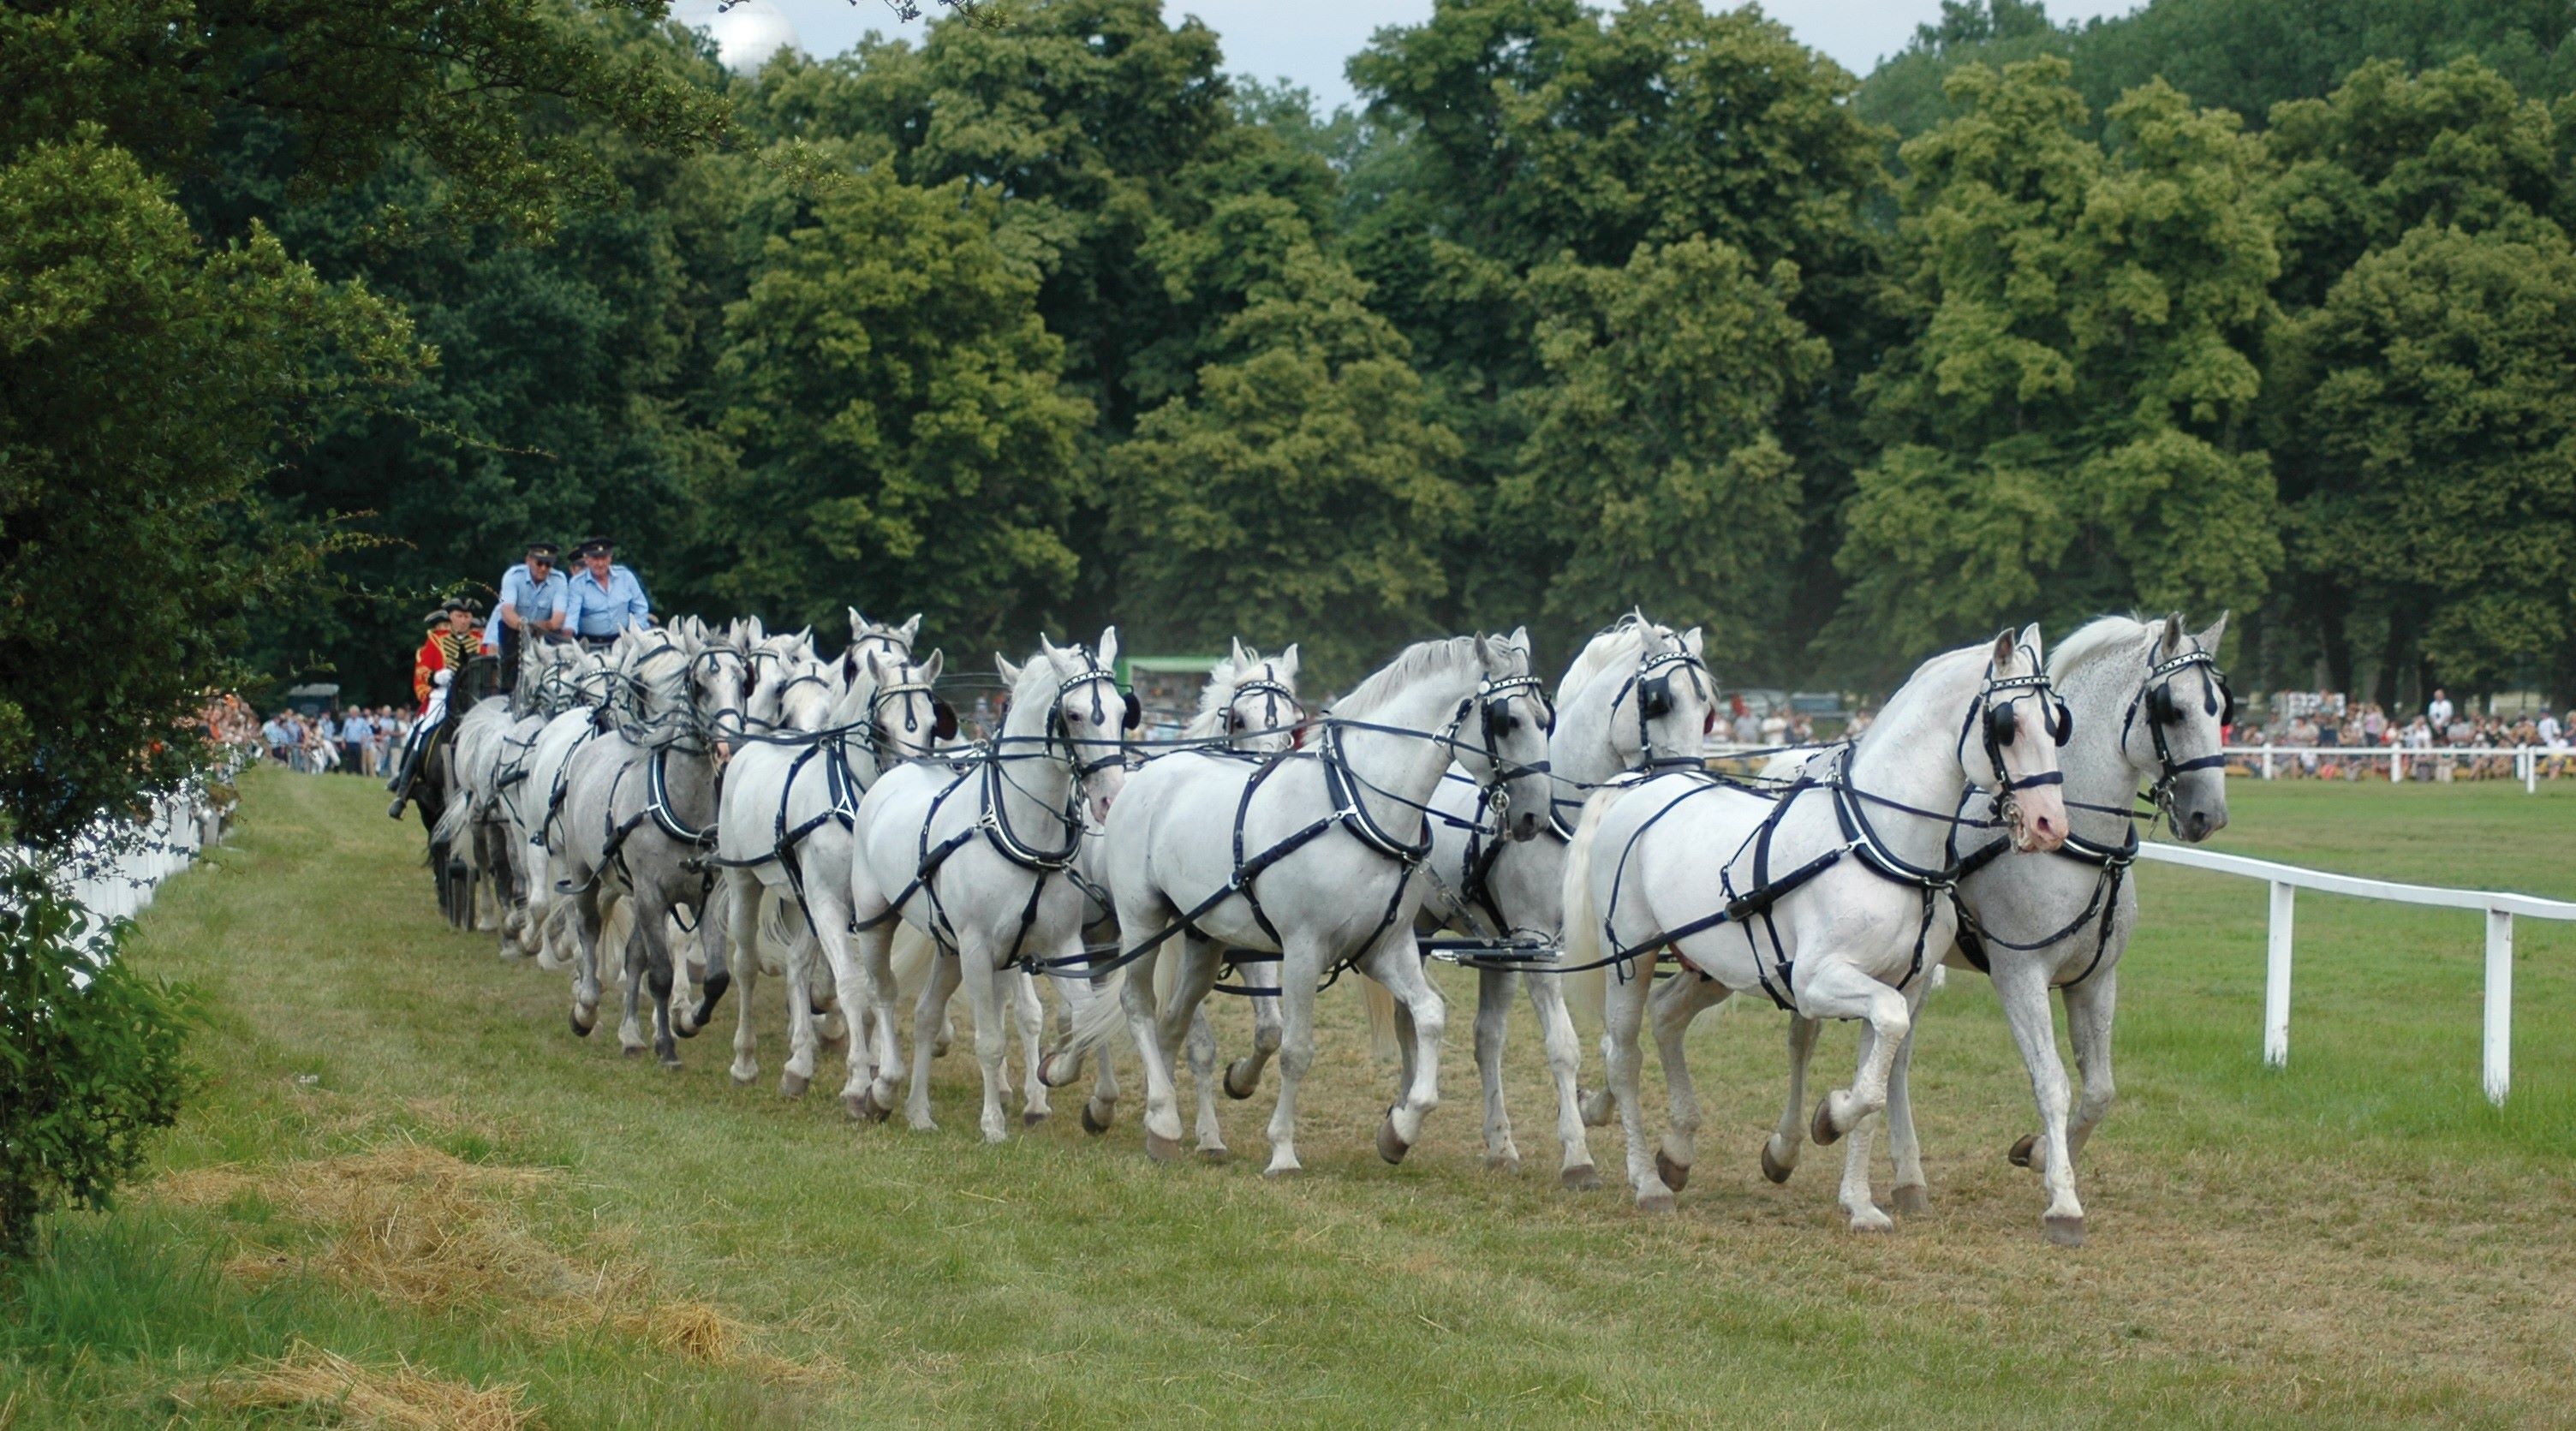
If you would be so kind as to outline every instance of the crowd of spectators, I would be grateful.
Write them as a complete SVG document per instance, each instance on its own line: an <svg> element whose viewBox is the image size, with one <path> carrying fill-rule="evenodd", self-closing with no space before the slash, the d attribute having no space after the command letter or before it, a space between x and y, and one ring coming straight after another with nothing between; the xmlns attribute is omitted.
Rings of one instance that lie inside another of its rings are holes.
<svg viewBox="0 0 2576 1431"><path fill-rule="evenodd" d="M259 724L257 748L261 756L286 768L305 773L340 772L374 777L386 774L418 714L412 707L355 706L328 710L314 717L290 708L278 712Z"/></svg>
<svg viewBox="0 0 2576 1431"><path fill-rule="evenodd" d="M2438 688L2423 710L2409 718L2392 715L2376 703L2355 703L2334 692L2282 692L2270 700L2271 721L2260 728L2237 728L2228 733L2231 746L2270 745L2298 750L2299 754L2276 756L2270 764L2274 775L2334 779L2386 778L2390 750L2405 753L2409 777L2420 780L2519 778L2515 748L2539 747L2539 774L2545 778L2576 772L2576 752L2568 744L2576 729L2576 711L2502 716L2466 710ZM2243 757L2238 763L2250 772L2260 764L2260 757Z"/></svg>

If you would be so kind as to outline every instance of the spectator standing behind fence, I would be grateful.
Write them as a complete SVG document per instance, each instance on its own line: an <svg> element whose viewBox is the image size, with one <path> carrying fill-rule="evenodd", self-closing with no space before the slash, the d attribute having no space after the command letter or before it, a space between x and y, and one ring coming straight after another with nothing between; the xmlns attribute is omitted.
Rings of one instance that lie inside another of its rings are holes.
<svg viewBox="0 0 2576 1431"><path fill-rule="evenodd" d="M2436 688L2432 699L2426 707L2425 716L2434 731L2447 731L2451 725L2455 709L2444 688Z"/></svg>

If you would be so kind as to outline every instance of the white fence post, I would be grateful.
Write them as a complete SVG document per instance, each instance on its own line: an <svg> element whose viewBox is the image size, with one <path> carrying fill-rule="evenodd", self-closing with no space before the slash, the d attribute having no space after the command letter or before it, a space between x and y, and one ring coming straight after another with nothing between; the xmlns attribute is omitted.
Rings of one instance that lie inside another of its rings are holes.
<svg viewBox="0 0 2576 1431"><path fill-rule="evenodd" d="M2268 1067L2285 1067L2288 1053L2295 887L2287 883L2275 881L2270 886L2264 1061Z"/></svg>
<svg viewBox="0 0 2576 1431"><path fill-rule="evenodd" d="M2501 1108L2506 1101L2510 1086L2513 916L2509 911L2490 909L2486 912L2486 964L2484 1000L2484 1087L2489 1103Z"/></svg>
<svg viewBox="0 0 2576 1431"><path fill-rule="evenodd" d="M2268 742L2262 747L2261 764L2261 778L2266 781L2273 779L2273 760L2272 747Z"/></svg>
<svg viewBox="0 0 2576 1431"><path fill-rule="evenodd" d="M2391 746L2390 751L2390 783L2402 783L2404 755L2402 746Z"/></svg>
<svg viewBox="0 0 2576 1431"><path fill-rule="evenodd" d="M2524 781L2527 793L2537 794L2537 751L2529 746L2522 746L2518 752L2523 769Z"/></svg>

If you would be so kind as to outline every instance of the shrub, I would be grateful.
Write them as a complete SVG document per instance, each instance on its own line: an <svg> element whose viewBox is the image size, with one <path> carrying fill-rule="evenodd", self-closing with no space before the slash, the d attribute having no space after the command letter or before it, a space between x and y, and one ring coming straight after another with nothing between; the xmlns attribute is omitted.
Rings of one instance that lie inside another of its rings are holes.
<svg viewBox="0 0 2576 1431"><path fill-rule="evenodd" d="M99 1207L140 1166L150 1133L173 1122L192 1074L182 1058L186 1018L183 994L136 974L116 953L127 926L100 924L36 865L13 859L0 868L0 1256L25 1251L40 1215L62 1206Z"/></svg>

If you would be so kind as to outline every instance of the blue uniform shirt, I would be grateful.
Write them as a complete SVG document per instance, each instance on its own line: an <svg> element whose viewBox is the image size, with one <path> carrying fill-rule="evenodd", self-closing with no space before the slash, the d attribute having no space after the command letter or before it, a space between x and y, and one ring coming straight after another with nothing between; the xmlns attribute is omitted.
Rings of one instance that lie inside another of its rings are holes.
<svg viewBox="0 0 2576 1431"><path fill-rule="evenodd" d="M550 570L542 583L534 581L526 563L512 565L505 574L492 617L488 619L483 638L486 645L498 648L503 627L501 610L515 605L525 622L532 626L569 609L570 595L569 582L561 569Z"/></svg>
<svg viewBox="0 0 2576 1431"><path fill-rule="evenodd" d="M650 602L639 580L626 565L611 563L605 587L585 568L577 571L570 577L570 608L573 618L567 629L593 639L612 636L629 625L649 625Z"/></svg>

